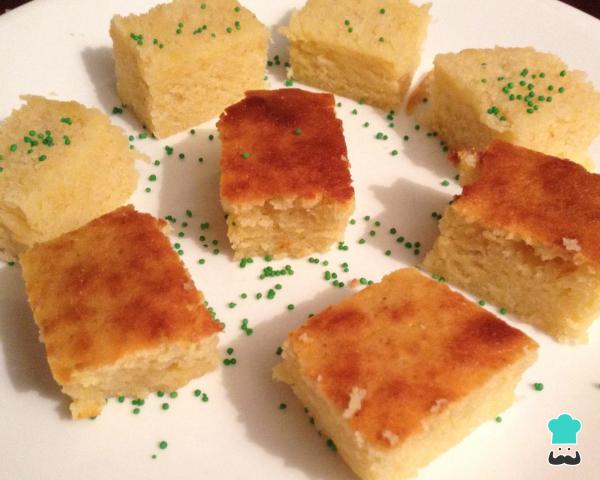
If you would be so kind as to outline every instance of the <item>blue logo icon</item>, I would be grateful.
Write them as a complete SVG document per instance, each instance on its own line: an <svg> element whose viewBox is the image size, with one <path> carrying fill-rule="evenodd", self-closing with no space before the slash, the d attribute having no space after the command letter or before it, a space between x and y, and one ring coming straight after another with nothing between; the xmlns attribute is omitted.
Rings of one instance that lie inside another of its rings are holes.
<svg viewBox="0 0 600 480"><path fill-rule="evenodd" d="M552 419L548 422L548 428L552 434L551 445L561 445L555 453L556 448L551 451L548 458L549 463L553 465L576 465L581 462L581 458L580 454L576 449L573 456L571 453L571 447L566 447L566 451L563 451L562 445L575 445L577 442L577 433L581 430L582 424L580 420L574 418L567 413L563 413L556 418Z"/></svg>

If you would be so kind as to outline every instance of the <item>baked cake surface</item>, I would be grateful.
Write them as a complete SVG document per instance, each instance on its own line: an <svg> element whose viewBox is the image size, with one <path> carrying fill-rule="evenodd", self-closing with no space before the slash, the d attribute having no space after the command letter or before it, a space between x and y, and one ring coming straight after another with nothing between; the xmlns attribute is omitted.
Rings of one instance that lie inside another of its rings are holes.
<svg viewBox="0 0 600 480"><path fill-rule="evenodd" d="M465 436L480 423L493 417L512 403L514 387L523 371L536 357L537 344L522 333L442 284L429 279L413 269L402 269L388 275L382 281L323 311L289 334L284 346L283 361L275 370L275 377L290 385L323 431L333 439L342 457L362 479L399 479L415 475L418 469Z"/></svg>
<svg viewBox="0 0 600 480"><path fill-rule="evenodd" d="M26 104L14 112L0 124L0 258L10 259L37 243L51 239L65 232L79 227L91 220L122 205L135 190L138 177L134 164L135 159L147 159L142 153L129 149L127 138L121 129L111 124L107 116L95 108L88 108L80 103L52 100L37 96L22 96Z"/></svg>
<svg viewBox="0 0 600 480"><path fill-rule="evenodd" d="M222 142L220 192L222 205L228 216L228 235L238 258L256 255L301 256L317 251L324 251L335 241L340 240L354 205L354 196L341 121L335 117L333 95L293 89L283 89L270 91L250 91L242 101L227 108L217 124Z"/></svg>
<svg viewBox="0 0 600 480"><path fill-rule="evenodd" d="M436 131L451 149L474 148L480 150L485 149L492 139L498 139L583 164L588 169L593 167L586 151L600 130L600 94L587 79L584 72L570 70L560 58L552 54L539 52L531 48L507 48L497 47L493 49L467 49L457 53L436 55L429 95L429 108L422 116L423 122Z"/></svg>
<svg viewBox="0 0 600 480"><path fill-rule="evenodd" d="M600 311L600 244L597 240L600 233L600 176L589 172L575 163L495 140L484 152L463 152L459 153L461 176L469 182L461 194L447 210L440 224L440 236L423 263L425 267L464 288L517 314L562 341L585 341L587 328Z"/></svg>
<svg viewBox="0 0 600 480"><path fill-rule="evenodd" d="M117 79L117 91L123 103L132 108L139 120L159 138L163 138L217 116L227 106L243 97L245 90L263 88L269 33L268 29L258 21L254 14L234 0L209 0L202 2L194 0L175 0L170 3L158 5L143 15L116 16L112 19L110 33L112 37Z"/></svg>
<svg viewBox="0 0 600 480"><path fill-rule="evenodd" d="M75 419L100 414L107 397L120 395L143 397L153 390L174 390L217 365L216 334L222 329L203 305L202 297L164 233L165 222L135 211L132 206L126 206L109 213L74 231L48 242L36 246L20 257L29 300L47 355L52 374L65 393L72 397L71 411Z"/></svg>
<svg viewBox="0 0 600 480"><path fill-rule="evenodd" d="M290 41L291 76L301 81L335 93L366 102L382 108L393 108L401 104L420 60L420 51L430 19L429 12L430 4L418 7L405 0L365 0L361 1L345 0L332 2L325 0L308 0L304 7L293 14L286 33Z"/></svg>

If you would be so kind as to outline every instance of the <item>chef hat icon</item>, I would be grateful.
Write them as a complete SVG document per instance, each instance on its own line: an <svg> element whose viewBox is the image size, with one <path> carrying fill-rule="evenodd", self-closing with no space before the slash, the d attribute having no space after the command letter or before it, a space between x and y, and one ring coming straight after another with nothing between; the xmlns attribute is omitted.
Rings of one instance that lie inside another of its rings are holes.
<svg viewBox="0 0 600 480"><path fill-rule="evenodd" d="M548 424L548 428L552 433L552 444L575 444L577 435L581 428L581 422L565 412L556 418L549 421Z"/></svg>

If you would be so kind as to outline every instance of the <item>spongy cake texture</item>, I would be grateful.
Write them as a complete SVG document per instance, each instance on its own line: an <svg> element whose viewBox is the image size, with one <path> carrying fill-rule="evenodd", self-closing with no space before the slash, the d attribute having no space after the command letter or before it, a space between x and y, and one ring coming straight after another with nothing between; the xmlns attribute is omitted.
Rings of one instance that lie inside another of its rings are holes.
<svg viewBox="0 0 600 480"><path fill-rule="evenodd" d="M259 255L288 256L296 257L327 250L333 242L341 240L350 215L354 207L354 196L341 121L335 117L333 95L294 89L248 92L244 100L227 108L217 124L222 142L220 193L222 206L227 214L228 235L237 258Z"/></svg>
<svg viewBox="0 0 600 480"><path fill-rule="evenodd" d="M340 455L362 479L387 480L406 478L415 475L418 469L460 440L482 422L492 418L512 403L514 388L523 370L535 360L537 344L528 337L442 284L429 279L414 269L402 269L387 276L381 281L316 315L290 333L283 347L283 362L275 369L275 377L290 384L321 430L333 439Z"/></svg>
<svg viewBox="0 0 600 480"><path fill-rule="evenodd" d="M451 149L472 148L485 149L492 139L499 139L551 155L569 159L592 168L587 149L600 130L600 94L581 71L569 70L565 63L555 55L536 51L532 48L507 48L497 47L493 49L469 49L456 53L436 55L429 95L430 109L424 113L422 120L432 130L436 131Z"/></svg>
<svg viewBox="0 0 600 480"><path fill-rule="evenodd" d="M160 139L217 116L228 105L242 98L245 90L263 88L269 32L252 13L234 0L209 0L202 2L194 0L175 0L170 3L158 5L143 15L116 16L112 19L110 31L112 37L117 79L117 91L124 104L132 108L139 120Z"/></svg>
<svg viewBox="0 0 600 480"><path fill-rule="evenodd" d="M465 289L518 315L522 320L532 323L561 341L586 341L586 330L600 311L600 176L588 172L580 165L496 140L487 151L459 153L461 177L469 180L462 193L446 211L440 225L440 235L424 262L424 266L432 272Z"/></svg>
<svg viewBox="0 0 600 480"><path fill-rule="evenodd" d="M45 241L78 227L126 202L136 187L138 176L134 164L134 159L146 159L145 155L129 149L127 137L121 129L111 124L107 116L95 108L88 108L74 101L66 102L35 96L23 96L27 103L0 124L0 258L12 258L37 243Z"/></svg>
<svg viewBox="0 0 600 480"><path fill-rule="evenodd" d="M52 374L65 393L72 397L71 411L74 419L98 415L104 406L105 398L120 395L142 398L152 391L161 390L172 391L217 366L217 333L222 329L203 305L202 297L166 236L161 232L166 223L126 206L105 215L79 229L34 247L20 257L29 301L44 344Z"/></svg>
<svg viewBox="0 0 600 480"><path fill-rule="evenodd" d="M319 88L385 108L393 108L401 104L420 59L420 52L430 18L428 12L430 5L414 6L407 0L365 0L361 1L347 0L332 2L325 0L308 0L303 8L292 15L287 33L290 43L291 75L296 79Z"/></svg>

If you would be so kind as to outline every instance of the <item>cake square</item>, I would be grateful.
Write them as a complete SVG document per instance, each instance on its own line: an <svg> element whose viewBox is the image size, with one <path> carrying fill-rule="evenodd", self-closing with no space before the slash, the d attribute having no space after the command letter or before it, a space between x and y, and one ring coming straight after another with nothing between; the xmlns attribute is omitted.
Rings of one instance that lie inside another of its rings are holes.
<svg viewBox="0 0 600 480"><path fill-rule="evenodd" d="M522 320L530 323L562 342L586 342L587 330L600 311L600 176L588 172L578 164L495 140L486 151L459 153L461 180L468 182L462 193L446 211L440 224L440 235L423 263L425 268L484 299L517 314Z"/></svg>
<svg viewBox="0 0 600 480"><path fill-rule="evenodd" d="M299 257L316 252L324 252L335 242L341 240L349 218L354 208L354 191L352 185L342 124L335 116L333 95L309 92L294 88L269 91L248 91L245 99L225 110L217 124L222 142L220 193L222 205L227 215L228 235L236 258L264 255Z"/></svg>
<svg viewBox="0 0 600 480"><path fill-rule="evenodd" d="M158 138L163 138L215 117L227 106L243 97L244 91L263 87L269 35L268 29L258 21L254 14L234 0L175 0L170 3L157 5L145 14L113 17L110 29L113 45L117 82L117 92L123 103L132 109L139 120Z"/></svg>
<svg viewBox="0 0 600 480"><path fill-rule="evenodd" d="M524 334L440 283L428 278L409 267L392 273L381 281L316 315L290 333L283 347L283 361L274 369L275 378L288 383L313 417L318 427L333 440L341 456L360 478L367 480L395 480L414 476L420 468L462 439L482 422L493 418L513 402L513 391L522 373L536 358L537 344Z"/></svg>
<svg viewBox="0 0 600 480"><path fill-rule="evenodd" d="M27 103L0 123L0 258L9 260L33 245L53 238L65 232L79 227L93 219L122 205L136 189L138 175L134 164L136 159L148 159L145 155L128 147L128 139L121 129L111 124L107 116L95 108L88 108L80 103L52 100L37 96L22 96Z"/></svg>
<svg viewBox="0 0 600 480"><path fill-rule="evenodd" d="M203 304L202 297L168 239L163 233L166 223L147 214L138 213L129 205L109 213L74 231L34 247L20 257L29 301L45 347L52 375L72 401L70 408L73 418L93 417L102 412L106 398L121 395L143 398L150 392L157 390L173 391L195 378L215 368L218 362L217 333L223 328L214 319Z"/></svg>
<svg viewBox="0 0 600 480"><path fill-rule="evenodd" d="M326 0L308 0L303 8L292 15L288 29L284 31L290 41L290 59L292 70L288 73L296 79L310 85L383 108L390 109L401 105L420 60L420 52L430 19L429 12L430 4L417 7L408 0L345 0L333 2Z"/></svg>
<svg viewBox="0 0 600 480"><path fill-rule="evenodd" d="M485 149L492 139L498 139L551 155L569 159L592 169L592 164L586 151L600 130L600 94L587 79L584 72L569 70L565 63L555 55L536 51L532 48L507 48L498 47L491 49L469 49L456 53L436 55L429 94L428 109L420 118L431 130L436 131L451 149L474 148L480 150Z"/></svg>

